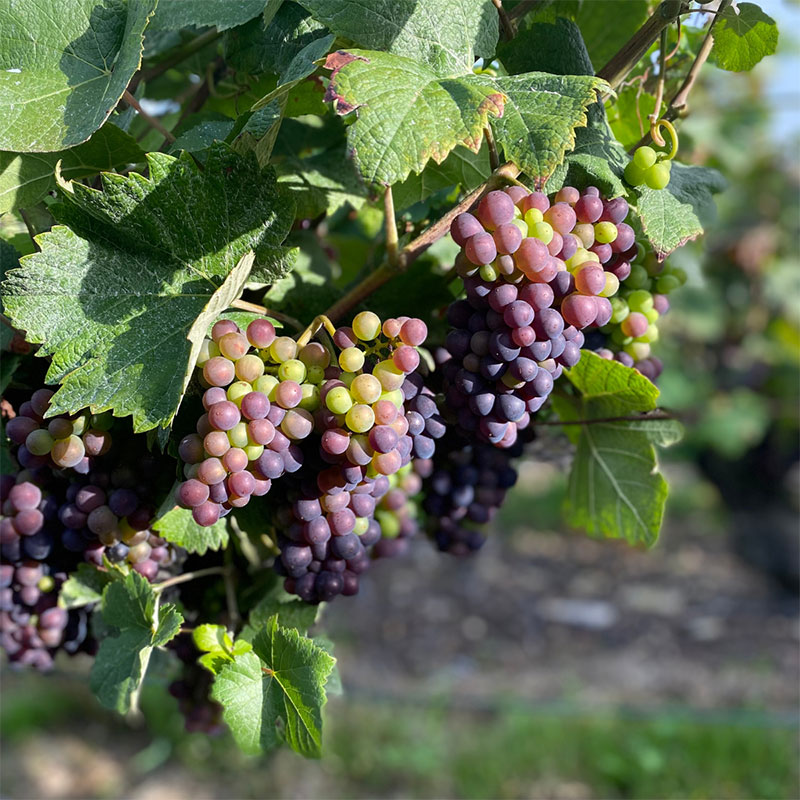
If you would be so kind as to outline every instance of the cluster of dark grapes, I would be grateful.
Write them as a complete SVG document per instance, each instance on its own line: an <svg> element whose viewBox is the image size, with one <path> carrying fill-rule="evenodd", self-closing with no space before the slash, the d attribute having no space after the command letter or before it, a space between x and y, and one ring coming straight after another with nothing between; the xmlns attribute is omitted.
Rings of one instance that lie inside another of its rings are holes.
<svg viewBox="0 0 800 800"><path fill-rule="evenodd" d="M156 510L141 499L151 495L153 485L166 478L156 459L147 454L140 437L129 443L124 461L137 464L137 470L116 462L105 451L93 453L86 475L74 467L85 465L87 456L70 469L58 464L58 453L32 454L21 437L10 437L17 446L14 456L28 466L0 479L0 613L2 617L2 646L12 663L30 664L42 669L50 667L55 653L59 648L71 653L93 645L87 637L86 610L66 610L58 605L58 593L68 574L84 561L105 569L108 563L124 563L151 581L175 564L176 550L149 529ZM43 413L52 393L40 389L19 408L30 413ZM14 416L6 426L17 432L23 430L14 420L33 420L31 416ZM41 426L28 433L47 432Z"/></svg>
<svg viewBox="0 0 800 800"><path fill-rule="evenodd" d="M467 297L448 308L448 321L452 327L445 344L449 357L440 360L445 380L446 404L457 411L459 427L502 449L513 445L534 414L544 404L563 369L579 362L586 327L607 325L613 314L611 299L631 269L627 259L636 254L635 231L624 221L629 210L625 199L603 200L594 186L582 193L571 187L563 187L551 202L546 195L516 186L486 194L474 214L464 213L455 218L451 228L452 239L463 248L454 265L464 284Z"/></svg>
<svg viewBox="0 0 800 800"><path fill-rule="evenodd" d="M299 474L290 505L277 512L279 557L275 566L286 577L285 588L308 602L328 601L339 594L352 595L358 591L358 577L370 564L370 551L384 557L401 551L416 528L407 512L402 485L408 478L412 458L423 452L432 454L435 440L445 432L435 401L415 372L420 363L417 347L423 343L428 332L422 320L403 318L382 321L372 312L361 312L350 327L337 329L332 339L339 350L337 374L327 377L320 389L321 406L315 414L316 450L308 453L308 469Z"/></svg>
<svg viewBox="0 0 800 800"><path fill-rule="evenodd" d="M92 459L103 455L111 448L112 440L109 430L114 421L110 413L98 415L85 414L52 416L45 420L54 392L45 387L34 392L29 400L21 404L15 417L9 420L6 426L6 434L12 443L19 446L16 457L21 467L27 469L48 466L59 469L69 468L80 474L88 474L92 466Z"/></svg>
<svg viewBox="0 0 800 800"><path fill-rule="evenodd" d="M596 342L598 355L634 367L653 382L659 377L663 368L661 361L651 353L651 345L659 340L658 320L669 310L670 304L667 295L686 283L686 274L683 269L659 261L653 253L645 253L644 247L639 246L637 255L633 259L629 272L622 282L618 296L612 298L612 316L608 324L602 328Z"/></svg>

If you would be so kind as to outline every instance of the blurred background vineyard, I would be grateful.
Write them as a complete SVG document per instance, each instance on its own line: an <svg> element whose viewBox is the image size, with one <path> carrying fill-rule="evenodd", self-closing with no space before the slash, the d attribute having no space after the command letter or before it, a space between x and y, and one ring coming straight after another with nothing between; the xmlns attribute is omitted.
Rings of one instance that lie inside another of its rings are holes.
<svg viewBox="0 0 800 800"><path fill-rule="evenodd" d="M468 562L439 555L421 539L408 558L379 565L366 576L360 597L336 602L325 612L324 628L335 644L345 691L326 708L326 757L311 764L286 751L261 760L241 756L227 735L186 734L175 701L165 693L166 671L144 695L145 720L127 722L99 709L84 683L85 663L66 660L48 678L2 670L2 796L12 798L446 797L481 798L797 798L798 787L798 565L800 349L800 120L798 4L763 2L782 28L781 53L744 75L707 71L691 100L692 114L681 126L681 159L718 168L730 183L705 243L690 244L671 258L691 275L687 287L677 292L660 341L662 405L687 416L685 441L666 453L665 470L672 486L667 521L657 548L647 553L616 542L595 542L559 526L568 446L553 427L536 442L520 471L520 483L497 520L483 552ZM339 250L358 254L369 219L350 219L337 233ZM348 240L348 225L363 231Z"/></svg>

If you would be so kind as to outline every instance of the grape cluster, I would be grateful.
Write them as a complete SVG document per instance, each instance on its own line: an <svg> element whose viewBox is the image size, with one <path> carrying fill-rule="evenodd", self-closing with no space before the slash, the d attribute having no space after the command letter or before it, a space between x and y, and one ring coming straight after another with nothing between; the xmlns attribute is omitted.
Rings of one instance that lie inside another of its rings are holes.
<svg viewBox="0 0 800 800"><path fill-rule="evenodd" d="M429 534L441 551L457 555L467 555L480 549L485 542L485 537L480 527L491 520L504 501L507 492L516 482L517 474L511 462L522 453L522 440L518 439L511 448L499 449L481 442L469 442L456 431L450 431L439 445L433 459L415 461L415 469L423 480L423 508L427 515Z"/></svg>
<svg viewBox="0 0 800 800"><path fill-rule="evenodd" d="M448 357L440 360L444 375L447 406L456 410L460 427L499 447L511 447L534 413L544 404L563 368L577 364L584 341L583 328L606 325L612 317L611 298L630 269L626 260L636 253L635 232L625 221L629 207L623 198L603 200L594 186L582 193L572 187L563 187L551 201L546 195L516 186L486 194L474 214L464 213L455 218L450 233L462 249L454 267L465 283L466 299L457 301L448 309L449 332L445 344Z"/></svg>
<svg viewBox="0 0 800 800"><path fill-rule="evenodd" d="M194 644L189 634L181 633L168 644L169 649L176 654L181 663L181 676L169 684L168 691L178 702L179 709L184 718L186 732L198 732L210 735L218 735L226 729L222 717L223 707L210 696L213 683L213 676L209 671L197 663L200 653Z"/></svg>
<svg viewBox="0 0 800 800"><path fill-rule="evenodd" d="M624 175L626 181L632 186L638 186L645 185L652 189L659 190L664 189L669 184L672 162L669 158L664 157L664 154L659 155L654 149L648 146L641 146L636 149L632 159L625 168Z"/></svg>
<svg viewBox="0 0 800 800"><path fill-rule="evenodd" d="M381 499L375 513L376 520L380 526L382 534L380 541L376 544L373 552L376 558L395 557L402 554L407 550L410 540L419 530L419 509L416 501L422 489L422 480L416 466L426 460L415 458L389 479L390 489Z"/></svg>
<svg viewBox="0 0 800 800"><path fill-rule="evenodd" d="M651 354L651 345L659 339L658 320L670 309L668 294L685 283L687 274L681 269L659 261L652 253L646 255L641 245L628 274L623 282L618 296L612 299L612 316L608 324L601 329L602 337L598 338L598 354L605 358L617 360L627 366L634 367L651 380L657 380L663 368L661 360Z"/></svg>
<svg viewBox="0 0 800 800"><path fill-rule="evenodd" d="M17 415L8 421L5 432L12 443L19 446L16 456L21 466L25 469L47 466L58 468L70 468L81 474L87 474L91 468L91 459L105 454L111 446L112 440L109 430L113 422L111 414L92 415L86 414L53 416L45 420L54 392L44 387L33 393L30 399L21 404Z"/></svg>

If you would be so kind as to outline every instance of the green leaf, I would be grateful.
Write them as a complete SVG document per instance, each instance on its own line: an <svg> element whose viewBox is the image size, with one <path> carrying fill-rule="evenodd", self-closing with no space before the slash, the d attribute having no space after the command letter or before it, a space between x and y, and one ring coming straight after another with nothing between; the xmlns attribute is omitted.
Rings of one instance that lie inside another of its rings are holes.
<svg viewBox="0 0 800 800"><path fill-rule="evenodd" d="M176 636L183 621L182 615L170 603L157 608L154 591L147 580L132 570L124 579L110 584L105 588L102 598L102 616L105 624L116 631L102 641L91 670L90 685L103 706L124 713L130 710L134 695L144 677L152 649L164 645Z"/></svg>
<svg viewBox="0 0 800 800"><path fill-rule="evenodd" d="M561 75L594 75L594 70L580 30L576 24L570 20L560 17L551 22L537 22L521 29L512 41L504 42L499 46L498 55L509 73L515 74L531 72L544 72Z"/></svg>
<svg viewBox="0 0 800 800"><path fill-rule="evenodd" d="M368 0L299 0L301 4L336 34L366 49L384 51L413 60L429 68L439 77L460 75L471 70L476 57L490 58L494 53L498 36L498 13L490 0Z"/></svg>
<svg viewBox="0 0 800 800"><path fill-rule="evenodd" d="M631 86L619 91L615 101L609 109L609 124L619 142L626 150L632 148L642 137L649 128L648 116L653 113L655 106L655 97L651 94L641 91L641 87Z"/></svg>
<svg viewBox="0 0 800 800"><path fill-rule="evenodd" d="M603 0L603 2L583 2L575 19L580 29L595 71L599 71L621 48L649 17L649 0Z"/></svg>
<svg viewBox="0 0 800 800"><path fill-rule="evenodd" d="M570 478L565 510L568 523L586 530L589 534L614 538L624 538L631 544L643 543L650 547L656 541L663 516L668 489L663 477L658 473L654 443L665 446L678 440L681 428L678 422L644 416L631 420L613 420L654 409L659 392L656 387L636 371L586 351L578 365L565 373L578 392L579 396L554 396L553 405L562 421L599 420L584 425L566 425L565 430L577 447Z"/></svg>
<svg viewBox="0 0 800 800"><path fill-rule="evenodd" d="M68 609L77 608L99 602L106 586L120 577L120 573L101 570L89 564L81 563L70 575L66 582L62 585L59 596L59 603Z"/></svg>
<svg viewBox="0 0 800 800"><path fill-rule="evenodd" d="M272 16L281 4L282 0L200 0L159 0L157 11L150 24L150 29L154 31L175 30L190 26L201 27L214 26L221 31L241 25L261 14Z"/></svg>
<svg viewBox="0 0 800 800"><path fill-rule="evenodd" d="M251 270L253 250L261 273L276 278L288 271L284 250L279 247L293 220L292 202L277 186L271 169L260 173L254 157L239 157L223 145L210 148L205 170L201 173L190 155L149 154L150 177L103 174L104 193L73 183L65 193L65 203L53 209L70 228L59 226L38 238L42 250L23 259L21 268L10 272L4 284L6 311L17 326L27 331L30 342L43 343L37 355L53 357L46 381L63 383L53 398L49 414L72 413L88 405L95 412L112 409L117 416L132 414L136 432L169 425L179 407L210 319L223 310L238 296Z"/></svg>
<svg viewBox="0 0 800 800"><path fill-rule="evenodd" d="M181 132L170 146L170 152L174 153L180 150L184 150L195 153L206 150L212 146L217 141L221 142L225 140L234 128L235 121L223 115L214 114L212 118L201 119Z"/></svg>
<svg viewBox="0 0 800 800"><path fill-rule="evenodd" d="M440 79L429 67L404 57L373 51L340 51L328 57L326 67L333 70L328 97L336 101L338 114L347 114L357 108L357 118L348 131L348 143L360 172L368 182L389 185L403 180L412 172L420 172L431 158L437 163L442 163L452 149L461 144L476 152L480 147L484 128L490 115L497 116L503 113L504 96L487 77L470 74L458 78Z"/></svg>
<svg viewBox="0 0 800 800"><path fill-rule="evenodd" d="M724 178L715 170L704 167L687 166L674 162L672 167L669 185L664 190L655 190L643 187L639 190L640 196L637 207L643 230L659 257L663 258L679 247L703 233L704 226L713 220L716 212L712 194L722 191L726 185Z"/></svg>
<svg viewBox="0 0 800 800"><path fill-rule="evenodd" d="M560 76L544 73L529 73L524 75L501 77L494 81L497 90L506 96L503 115L491 121L496 143L504 151L506 158L514 162L533 178L547 178L563 160L565 153L576 145L575 129L587 125L587 107L596 100L596 93L607 84L597 77L578 75Z"/></svg>
<svg viewBox="0 0 800 800"><path fill-rule="evenodd" d="M237 656L233 662L224 666L216 677L211 696L224 707L223 716L240 748L247 754L256 754L275 747L280 741L277 725L282 725L282 736L295 751L307 757L319 757L321 753L321 710L326 700L324 686L335 663L334 659L310 639L301 635L297 630L284 628L278 624L277 616L273 616L262 631L255 638L253 651Z"/></svg>
<svg viewBox="0 0 800 800"><path fill-rule="evenodd" d="M221 625L203 624L196 627L192 634L192 638L198 649L204 652L226 651L231 651L233 647L233 642L225 627Z"/></svg>
<svg viewBox="0 0 800 800"><path fill-rule="evenodd" d="M36 204L56 185L55 170L57 162L61 160L61 174L67 180L83 178L107 170L144 161L145 155L135 139L111 123L107 123L91 136L88 142L57 153L23 153L0 152L0 214L18 208L23 208Z"/></svg>
<svg viewBox="0 0 800 800"><path fill-rule="evenodd" d="M711 53L711 58L717 66L725 70L737 72L750 70L764 57L775 53L778 41L778 29L774 19L766 15L757 4L742 2L737 7L727 6L713 31L714 44Z"/></svg>
<svg viewBox="0 0 800 800"><path fill-rule="evenodd" d="M157 519L151 527L161 537L172 543L184 548L190 553L205 554L209 549L216 551L227 546L229 537L226 518L222 518L213 525L208 527L199 526L194 520L190 510L177 507L173 507ZM169 499L170 504L174 504L174 487Z"/></svg>
<svg viewBox="0 0 800 800"><path fill-rule="evenodd" d="M250 612L247 624L241 636L247 640L252 639L259 630L265 627L273 616L277 616L279 622L283 627L296 629L303 634L316 622L319 612L319 606L310 605L285 592L281 586L276 585L256 604Z"/></svg>
<svg viewBox="0 0 800 800"><path fill-rule="evenodd" d="M234 140L232 146L235 151L243 154L250 151L254 153L260 166L266 166L269 162L273 149L284 115L286 100L285 95L252 113Z"/></svg>
<svg viewBox="0 0 800 800"><path fill-rule="evenodd" d="M20 254L15 247L5 240L0 239L0 281L4 280L9 271L19 267ZM0 324L0 349L8 350L14 338L14 332L8 325ZM10 364L4 363L11 359L4 357L2 366L3 391L13 372ZM2 292L0 293L0 313L5 314Z"/></svg>
<svg viewBox="0 0 800 800"><path fill-rule="evenodd" d="M5 1L0 6L0 120L0 150L23 152L53 152L84 142L103 124L118 102L141 61L143 32L158 0L41 0L17 3Z"/></svg>

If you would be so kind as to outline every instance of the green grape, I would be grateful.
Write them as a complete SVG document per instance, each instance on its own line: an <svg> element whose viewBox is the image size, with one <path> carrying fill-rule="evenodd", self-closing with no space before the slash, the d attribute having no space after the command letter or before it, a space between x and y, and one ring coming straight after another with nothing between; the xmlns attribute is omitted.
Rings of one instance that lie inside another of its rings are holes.
<svg viewBox="0 0 800 800"><path fill-rule="evenodd" d="M655 164L657 156L656 151L647 145L639 147L634 153L633 158L633 163L642 170L645 170Z"/></svg>
<svg viewBox="0 0 800 800"><path fill-rule="evenodd" d="M247 456L248 461L254 461L258 459L262 454L264 450L264 446L255 444L248 444L242 448Z"/></svg>
<svg viewBox="0 0 800 800"><path fill-rule="evenodd" d="M672 275L673 277L677 278L681 286L685 284L688 278L686 271L680 267L670 267L668 274Z"/></svg>
<svg viewBox="0 0 800 800"><path fill-rule="evenodd" d="M324 379L324 368L317 366L307 366L306 382L318 385L322 383Z"/></svg>
<svg viewBox="0 0 800 800"><path fill-rule="evenodd" d="M479 270L479 273L482 279L488 282L493 282L497 280L498 274L496 269L491 263L486 265L482 265Z"/></svg>
<svg viewBox="0 0 800 800"><path fill-rule="evenodd" d="M403 405L405 399L402 391L398 388L391 391L384 391L378 400L387 400L393 403L398 409L402 411Z"/></svg>
<svg viewBox="0 0 800 800"><path fill-rule="evenodd" d="M589 261L594 261L599 263L599 256L596 254L582 247L579 247L571 258L567 260L566 264L569 271L574 273L577 267Z"/></svg>
<svg viewBox="0 0 800 800"><path fill-rule="evenodd" d="M253 389L266 395L271 400L273 399L272 394L279 382L276 376L272 375L263 375L257 379L253 385Z"/></svg>
<svg viewBox="0 0 800 800"><path fill-rule="evenodd" d="M605 272L605 278L606 282L604 287L599 294L599 296L609 298L613 296L618 292L620 284L619 280L616 275L610 272Z"/></svg>
<svg viewBox="0 0 800 800"><path fill-rule="evenodd" d="M513 389L520 388L525 385L525 381L516 379L511 373L507 371L502 375L501 380L502 383L509 388Z"/></svg>
<svg viewBox="0 0 800 800"><path fill-rule="evenodd" d="M89 427L89 423L90 419L88 415L82 414L72 421L72 433L80 437Z"/></svg>
<svg viewBox="0 0 800 800"><path fill-rule="evenodd" d="M401 524L397 515L383 509L380 509L375 512L375 519L380 523L382 534L385 538L395 538L399 535Z"/></svg>
<svg viewBox="0 0 800 800"><path fill-rule="evenodd" d="M374 375L368 374L362 374L355 377L350 387L350 391L353 398L356 402L370 404L377 402L381 395L382 391L382 387L380 382Z"/></svg>
<svg viewBox="0 0 800 800"><path fill-rule="evenodd" d="M25 441L25 446L33 455L40 456L44 456L49 454L54 443L54 439L47 430L41 429L35 429L27 437Z"/></svg>
<svg viewBox="0 0 800 800"><path fill-rule="evenodd" d="M378 363L373 370L373 374L380 382L384 390L389 392L400 389L405 379L405 374L398 368L394 364L391 360L385 360Z"/></svg>
<svg viewBox="0 0 800 800"><path fill-rule="evenodd" d="M303 383L306 377L306 368L302 361L295 359L289 359L282 362L278 370L278 378L283 381L288 380L298 383Z"/></svg>
<svg viewBox="0 0 800 800"><path fill-rule="evenodd" d="M681 286L679 278L672 274L667 275L663 275L657 278L656 283L656 289L659 294L668 294Z"/></svg>
<svg viewBox="0 0 800 800"><path fill-rule="evenodd" d="M269 354L273 361L280 363L296 358L297 352L297 343L289 337L282 336L276 338L269 347Z"/></svg>
<svg viewBox="0 0 800 800"><path fill-rule="evenodd" d="M633 341L632 337L628 336L622 329L621 327L617 327L612 330L611 339L615 344L620 345L625 345Z"/></svg>
<svg viewBox="0 0 800 800"><path fill-rule="evenodd" d="M663 189L669 184L670 178L670 169L667 165L672 162L666 161L662 161L651 166L645 173L645 182L648 187L655 190L659 190Z"/></svg>
<svg viewBox="0 0 800 800"><path fill-rule="evenodd" d="M310 383L303 383L301 386L303 396L299 404L299 407L305 410L314 412L313 411L320 407L320 394L318 386Z"/></svg>
<svg viewBox="0 0 800 800"><path fill-rule="evenodd" d="M523 219L529 229L534 225L543 221L543 214L538 208L530 208L524 215Z"/></svg>
<svg viewBox="0 0 800 800"><path fill-rule="evenodd" d="M353 382L357 374L350 372L342 372L339 376L339 380L341 380L349 389Z"/></svg>
<svg viewBox="0 0 800 800"><path fill-rule="evenodd" d="M659 339L659 333L657 325L650 323L645 333L641 336L638 337L633 341L638 342L653 343Z"/></svg>
<svg viewBox="0 0 800 800"><path fill-rule="evenodd" d="M254 354L247 354L235 362L235 374L240 380L252 383L264 374L265 366L260 357Z"/></svg>
<svg viewBox="0 0 800 800"><path fill-rule="evenodd" d="M241 421L226 433L232 447L244 449L249 444L247 423Z"/></svg>
<svg viewBox="0 0 800 800"><path fill-rule="evenodd" d="M85 450L83 442L79 437L72 435L66 438L56 440L52 446L51 456L56 465L66 468L75 466L85 456Z"/></svg>
<svg viewBox="0 0 800 800"><path fill-rule="evenodd" d="M653 308L653 295L648 291L639 289L628 293L627 300L629 306L632 311L644 313Z"/></svg>
<svg viewBox="0 0 800 800"><path fill-rule="evenodd" d="M97 430L104 431L110 430L114 422L113 416L109 413L102 413L102 414L91 415L91 427Z"/></svg>
<svg viewBox="0 0 800 800"><path fill-rule="evenodd" d="M595 223L594 229L597 242L604 244L609 244L616 240L618 233L616 225L614 223L607 221Z"/></svg>
<svg viewBox="0 0 800 800"><path fill-rule="evenodd" d="M377 315L369 311L365 311L357 314L352 323L352 330L359 339L363 341L370 341L376 338L380 334L381 328L381 320Z"/></svg>
<svg viewBox="0 0 800 800"><path fill-rule="evenodd" d="M242 398L254 390L250 383L243 381L237 381L229 386L226 392L227 398L239 407L241 407Z"/></svg>
<svg viewBox="0 0 800 800"><path fill-rule="evenodd" d="M647 319L649 323L654 323L658 320L659 316L660 316L658 312L654 307L650 309L642 312Z"/></svg>
<svg viewBox="0 0 800 800"><path fill-rule="evenodd" d="M357 517L353 531L356 535L360 536L367 531L369 524L369 519L365 517Z"/></svg>
<svg viewBox="0 0 800 800"><path fill-rule="evenodd" d="M201 345L196 364L201 366L212 357L219 355L219 349L217 344L210 339L204 339Z"/></svg>
<svg viewBox="0 0 800 800"><path fill-rule="evenodd" d="M336 386L328 392L325 399L326 407L334 414L346 414L353 405L353 401L349 391L345 386Z"/></svg>
<svg viewBox="0 0 800 800"><path fill-rule="evenodd" d="M371 407L365 404L355 404L347 411L345 421L349 429L356 433L364 433L368 431L373 427L375 419L374 413Z"/></svg>
<svg viewBox="0 0 800 800"><path fill-rule="evenodd" d="M628 184L632 186L639 186L645 183L645 178L646 172L640 168L631 160L624 170L624 177Z"/></svg>
<svg viewBox="0 0 800 800"><path fill-rule="evenodd" d="M356 373L363 367L365 359L365 353L361 348L353 346L354 347L348 347L341 351L338 361L341 368L344 372L352 373Z"/></svg>
<svg viewBox="0 0 800 800"><path fill-rule="evenodd" d="M624 346L625 352L629 354L635 361L639 361L649 357L651 350L650 343L632 341Z"/></svg>
<svg viewBox="0 0 800 800"><path fill-rule="evenodd" d="M645 268L637 264L631 265L631 274L625 279L624 284L626 288L635 289L642 289L650 287L650 279Z"/></svg>
<svg viewBox="0 0 800 800"><path fill-rule="evenodd" d="M529 227L523 219L519 218L519 214L512 220L511 224L518 228L524 237L529 236ZM515 205L515 211L519 213L519 210Z"/></svg>
<svg viewBox="0 0 800 800"><path fill-rule="evenodd" d="M622 298L617 296L610 299L612 307L612 317L609 319L611 324L617 325L623 321L630 313L630 308L627 302Z"/></svg>
<svg viewBox="0 0 800 800"><path fill-rule="evenodd" d="M542 241L545 245L549 245L553 238L554 231L551 225L546 222L542 221L528 227L529 235Z"/></svg>

